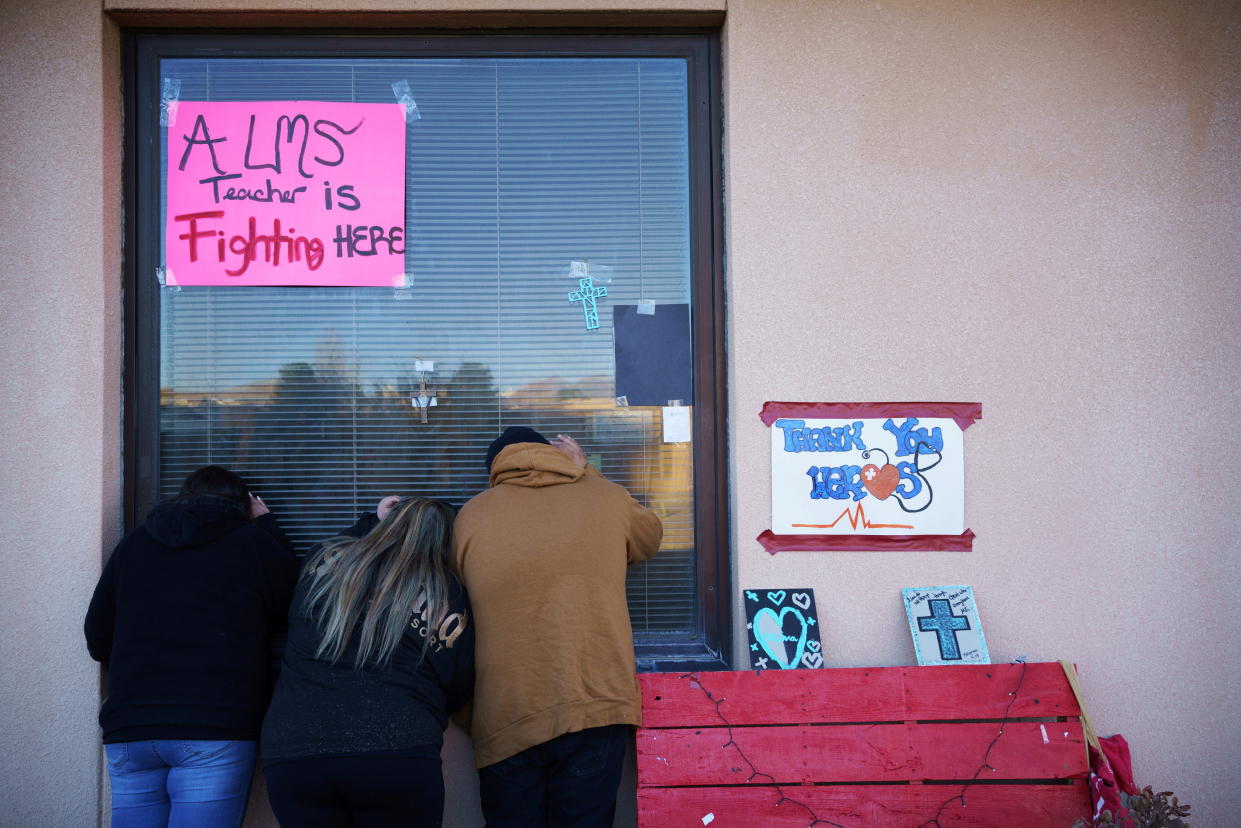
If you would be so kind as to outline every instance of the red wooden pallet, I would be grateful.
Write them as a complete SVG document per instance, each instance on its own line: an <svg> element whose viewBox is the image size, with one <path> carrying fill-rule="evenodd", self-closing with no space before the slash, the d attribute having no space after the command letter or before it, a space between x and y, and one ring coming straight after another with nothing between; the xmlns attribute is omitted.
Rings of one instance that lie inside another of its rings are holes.
<svg viewBox="0 0 1241 828"><path fill-rule="evenodd" d="M1069 826L1076 818L1089 815L1086 755L1077 702L1059 663L701 673L641 675L644 726L637 735L639 828L698 826L759 828L792 826L919 826L937 821L942 826Z"/></svg>

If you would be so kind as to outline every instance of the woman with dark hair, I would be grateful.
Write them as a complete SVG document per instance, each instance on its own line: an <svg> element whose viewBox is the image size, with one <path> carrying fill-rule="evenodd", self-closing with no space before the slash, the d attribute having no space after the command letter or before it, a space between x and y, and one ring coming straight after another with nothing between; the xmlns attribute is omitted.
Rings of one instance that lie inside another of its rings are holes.
<svg viewBox="0 0 1241 828"><path fill-rule="evenodd" d="M296 589L290 613L288 643L280 678L262 729L262 760L272 809L282 826L440 826L445 798L439 753L449 713L472 695L474 635L466 593L452 567L453 507L431 499L390 497L342 536L326 542L309 560Z"/></svg>
<svg viewBox="0 0 1241 828"><path fill-rule="evenodd" d="M142 525L119 543L106 563L86 616L85 633L90 655L108 668L108 693L99 715L112 791L112 824L118 828L157 826L238 826L244 815L256 757L256 741L270 692L273 635L283 630L297 570L291 546L268 509L238 475L217 465L191 472L176 499L156 505Z"/></svg>

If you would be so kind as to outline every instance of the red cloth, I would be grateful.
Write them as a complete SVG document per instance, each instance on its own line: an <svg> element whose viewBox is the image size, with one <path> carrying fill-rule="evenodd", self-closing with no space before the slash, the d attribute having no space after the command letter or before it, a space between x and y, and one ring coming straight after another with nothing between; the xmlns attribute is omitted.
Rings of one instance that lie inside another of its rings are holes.
<svg viewBox="0 0 1241 828"><path fill-rule="evenodd" d="M1090 747L1091 774L1090 781L1094 821L1098 821L1104 809L1112 812L1114 822L1118 825L1127 825L1128 812L1121 802L1121 792L1131 795L1139 793L1134 781L1129 746L1123 736L1118 734L1100 739L1101 753Z"/></svg>

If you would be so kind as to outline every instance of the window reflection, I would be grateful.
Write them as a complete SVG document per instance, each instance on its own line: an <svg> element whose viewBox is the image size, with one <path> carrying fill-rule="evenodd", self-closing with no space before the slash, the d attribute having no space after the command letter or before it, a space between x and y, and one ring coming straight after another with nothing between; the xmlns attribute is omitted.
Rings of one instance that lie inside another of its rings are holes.
<svg viewBox="0 0 1241 828"><path fill-rule="evenodd" d="M171 495L187 471L211 461L245 472L304 549L389 493L416 493L462 503L487 485L483 461L488 443L513 423L576 436L602 471L660 514L665 524L664 548L654 560L630 570L629 593L635 632L655 635L691 631L697 624L691 443L664 443L660 408L617 406L610 308L617 304L689 302L687 84L684 61L667 59L269 60L175 60L163 61L164 75L180 79L182 100L349 100L391 103L393 78L408 79L423 118L410 126L407 141L407 268L413 287L399 292L368 288L166 288L161 291L160 495ZM586 331L580 306L567 300L576 283L569 262L588 259L609 293L599 304L600 329ZM434 395L425 415L410 400ZM432 371L416 371L416 359L434 362Z"/></svg>

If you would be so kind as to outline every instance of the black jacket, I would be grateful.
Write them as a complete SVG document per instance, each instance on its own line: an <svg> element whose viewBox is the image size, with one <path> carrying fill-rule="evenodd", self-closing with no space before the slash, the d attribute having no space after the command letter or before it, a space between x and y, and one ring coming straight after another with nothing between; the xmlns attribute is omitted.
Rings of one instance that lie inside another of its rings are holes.
<svg viewBox="0 0 1241 828"><path fill-rule="evenodd" d="M108 560L95 591L85 621L85 636L91 656L109 668L108 692L99 717L105 743L151 739L256 739L270 694L272 635L282 633L298 567L291 546L271 514L251 522L243 506L221 498L202 497L156 505L143 525L122 540Z"/></svg>
<svg viewBox="0 0 1241 828"><path fill-rule="evenodd" d="M464 588L453 578L448 617L438 630L429 630L430 642L424 659L419 615L413 618L386 669L355 669L356 637L341 662L334 664L314 658L320 635L317 621L305 613L307 578L303 578L295 593L289 619L288 643L277 687L263 725L261 747L264 765L300 758L397 751L440 745L449 713L472 696L474 677L474 628ZM344 534L360 538L378 522L374 514L365 515Z"/></svg>

